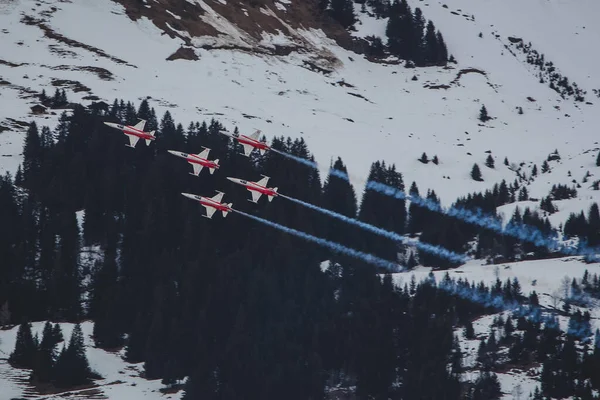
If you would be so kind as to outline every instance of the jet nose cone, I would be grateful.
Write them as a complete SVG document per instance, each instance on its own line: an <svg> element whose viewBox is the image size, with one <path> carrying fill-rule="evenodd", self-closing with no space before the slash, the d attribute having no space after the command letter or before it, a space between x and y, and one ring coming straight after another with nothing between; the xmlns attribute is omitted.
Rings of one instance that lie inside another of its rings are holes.
<svg viewBox="0 0 600 400"><path fill-rule="evenodd" d="M235 183L237 183L236 179L231 177L229 177L225 178Z"/></svg>
<svg viewBox="0 0 600 400"><path fill-rule="evenodd" d="M195 195L187 193L180 193L184 196L191 199L195 199Z"/></svg>
<svg viewBox="0 0 600 400"><path fill-rule="evenodd" d="M178 156L179 154L179 152L172 150L168 150L168 152L174 155Z"/></svg>

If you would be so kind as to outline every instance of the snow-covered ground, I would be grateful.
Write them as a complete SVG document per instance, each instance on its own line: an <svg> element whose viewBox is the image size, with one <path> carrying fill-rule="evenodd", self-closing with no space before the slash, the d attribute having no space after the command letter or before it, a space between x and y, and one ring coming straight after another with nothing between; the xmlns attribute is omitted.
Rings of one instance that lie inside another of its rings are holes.
<svg viewBox="0 0 600 400"><path fill-rule="evenodd" d="M562 308L565 292L570 293L570 285L574 277L579 283L586 269L591 274L600 274L600 264L585 264L577 257L566 257L556 259L527 261L494 265L486 265L476 259L448 272L451 278L456 280L460 278L476 283L483 282L489 287L493 285L498 277L503 283L508 279L512 280L517 277L525 296L536 290L541 307L551 309ZM469 340L464 337L464 328L457 329L455 334L459 337L463 359L463 365L468 370L463 375L462 379L466 381L475 381L479 375L479 371L468 368L475 366L480 339L489 337L491 326L495 317L502 315L505 320L512 310L508 306L505 311L492 315L486 315L476 320L473 324L475 339ZM513 369L497 373L503 392L503 400L515 399L518 387L523 391L521 398L527 398L540 384L537 378L539 367L534 366L527 369ZM427 267L418 267L413 271L393 274L394 282L398 285L403 286L411 281L413 274L417 282L427 278L431 271L438 283L442 280L447 271L434 271ZM596 305L588 310L591 315L592 331L600 327L600 310ZM559 324L562 331L566 331L568 323L568 317L558 316Z"/></svg>
<svg viewBox="0 0 600 400"><path fill-rule="evenodd" d="M0 330L0 399L22 398L26 393L30 399L80 399L85 398L108 399L125 399L129 400L146 399L180 399L182 395L181 391L177 393L163 393L158 390L165 387L159 380L146 380L139 375L143 372L143 363L135 364L128 363L123 360L124 350L115 353L96 348L92 338L93 323L85 321L81 325L85 338L86 354L92 369L104 378L95 382L97 387L72 391L51 395L37 395L26 382L29 376L30 370L11 369L6 360L14 349L18 327L16 326L9 330ZM68 344L74 324L66 323L60 323L65 340ZM32 335L38 334L41 339L45 322L33 322L32 327ZM90 389L96 389L94 397L90 397ZM58 348L62 348L63 343L59 343Z"/></svg>
<svg viewBox="0 0 600 400"><path fill-rule="evenodd" d="M449 271L451 277L457 279L461 277L477 283L482 281L491 286L497 277L504 282L508 279L518 278L524 294L528 294L535 290L538 294L541 306L550 308L561 307L564 296L563 281L571 282L572 278L580 279L586 269L592 274L600 274L600 264L585 264L573 256L559 259L530 261L497 265L484 265L477 261L472 261L456 269ZM139 375L143 370L143 364L129 364L123 360L124 350L114 353L95 348L91 336L93 327L92 322L87 321L81 324L85 337L86 353L92 368L102 376L102 380L97 381L98 398L119 399L179 399L183 393L163 394L158 390L164 387L159 380L147 381ZM0 330L0 384L3 393L8 399L22 396L27 393L39 398L26 383L30 371L11 369L6 360L14 348L18 326L7 330ZM477 379L478 373L469 369L475 362L480 339L488 337L494 317L501 314L506 317L510 310L495 315L486 315L473 323L476 339L468 340L463 337L463 328L457 329L456 333L459 337L464 358L464 366L468 369L463 376L464 381ZM503 399L512 399L519 384L527 397L539 383L535 376L527 376L527 370L509 370L498 374L504 394ZM395 283L401 285L409 283L412 275L419 281L426 278L432 269L418 266L415 271L393 274ZM592 329L600 328L600 309L591 307L592 321ZM60 323L66 341L70 338L73 324ZM44 322L33 322L33 333L41 337ZM42 398L49 399L71 399L80 398L75 392L70 396L58 395ZM435 278L439 283L446 271L433 271ZM567 317L559 317L561 329L565 330L568 321Z"/></svg>
<svg viewBox="0 0 600 400"><path fill-rule="evenodd" d="M341 156L347 165L358 192L362 190L371 162L382 159L397 166L408 184L416 180L422 192L433 187L446 205L460 195L489 188L502 179L512 182L516 176L502 161L540 163L557 147L564 159L572 157L575 163L590 163L591 154L581 155L585 151L598 146L595 130L600 118L597 105L582 105L578 108L538 81L519 60L505 50L502 43L491 35L477 36L480 31L491 28L487 22L456 16L438 3L411 2L412 6L419 6L443 33L450 51L459 62L451 68L406 69L402 66L370 63L360 55L341 49L319 31L294 31L323 56L335 56L339 61L330 65L318 62L315 52L277 57L237 51L195 49L199 61L164 60L182 45L181 39L171 39L145 18L133 22L125 16L122 6L106 0L84 0L72 3L31 1L0 3L0 53L5 63L0 63L0 76L13 85L0 86L1 118L12 118L23 121L44 118L27 115L33 100L19 95L19 87L37 91L50 88L51 79L78 81L91 91L67 92L69 99L80 100L91 93L110 103L115 98L138 101L147 95L160 116L167 109L185 126L191 121L218 118L231 130L237 125L243 133L260 128L269 139L281 135L305 138L318 163L326 168L334 157ZM68 45L46 37L38 26L20 22L24 15L43 18L47 27L66 37L93 47L88 49ZM0 164L0 169L16 171L20 150L13 135L0 137L0 154L15 154ZM363 14L358 34L384 33L385 24ZM112 80L103 80L93 71L55 68L64 65L101 67L110 72ZM562 47L546 52L569 77L569 64L560 65ZM471 181L469 174L474 162L481 166L485 182ZM476 119L483 103L495 119L483 125ZM326 75L305 68L303 62L310 59L332 72ZM423 152L440 158L440 165L421 163L417 160ZM466 73L452 85L460 69L479 68L487 74ZM495 158L496 169L483 168L488 149ZM451 84L449 89L429 89L425 85ZM502 38L516 32L497 29ZM549 17L546 30L558 28ZM585 14L587 2L576 6ZM52 126L56 118L39 121ZM465 0L464 13L474 3ZM517 114L517 106L523 107L524 115ZM559 174L558 167L551 174Z"/></svg>

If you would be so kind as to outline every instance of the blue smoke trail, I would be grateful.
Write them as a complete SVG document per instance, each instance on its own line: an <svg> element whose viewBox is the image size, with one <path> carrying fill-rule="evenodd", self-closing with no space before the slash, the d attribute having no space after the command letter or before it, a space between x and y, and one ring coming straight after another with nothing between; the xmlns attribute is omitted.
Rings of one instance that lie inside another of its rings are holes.
<svg viewBox="0 0 600 400"><path fill-rule="evenodd" d="M567 255L583 255L596 258L600 252L600 248L590 248L584 245L580 245L577 249L564 246L559 244L556 240L551 237L544 237L542 232L536 228L522 224L509 224L503 229L501 221L489 215L485 215L480 209L473 211L462 208L452 207L444 211L439 203L413 195L408 195L400 190L381 183L371 181L366 184L366 189L371 189L383 194L400 199L407 199L419 206L426 208L432 211L445 214L488 229L500 234L512 236L525 241L531 242L538 246L543 246L555 251L559 251Z"/></svg>
<svg viewBox="0 0 600 400"><path fill-rule="evenodd" d="M583 255L599 259L600 247L590 248L582 242L577 249L561 246L552 238L545 238L537 228L522 224L520 225L510 224L503 230L502 223L492 216L484 214L480 208L473 211L461 208L451 207L445 212L439 204L433 201L413 195L408 195L396 188L370 180L366 185L366 189L371 189L399 199L406 199L417 205L439 213L445 214L489 229L498 233L507 235L531 242L539 246L544 246L552 250L558 250L567 255ZM514 316L528 318L531 322L542 323L560 330L557 325L556 315L543 315L541 307L530 305L526 306L515 300L509 301L501 295L494 295L489 292L482 293L469 285L462 286L454 282L447 284L443 281L436 285L441 289L448 291L462 298L485 306L512 312ZM570 327L569 333L577 337L585 343L591 342L590 333L582 322L575 327ZM311 161L282 152L276 152L318 170L318 165ZM330 169L329 173L334 176L349 181L349 175L339 170ZM595 346L600 348L600 330L595 338Z"/></svg>
<svg viewBox="0 0 600 400"><path fill-rule="evenodd" d="M236 210L231 210L233 211L247 217L255 220L264 224L275 228L330 249L342 254L353 257L383 268L396 272L403 270L398 264L378 257L371 254L366 253L349 248L337 243L326 240L301 231L296 230L262 218Z"/></svg>
<svg viewBox="0 0 600 400"><path fill-rule="evenodd" d="M467 262L470 258L464 255L450 251L442 247L429 244L414 240L410 240L394 232L388 231L370 224L363 222L315 205L290 197L280 194L280 196L289 200L325 214L344 221L350 224L353 224L371 232L388 238L395 241L399 241L405 244L413 245L422 250L450 260L454 262L463 263Z"/></svg>
<svg viewBox="0 0 600 400"><path fill-rule="evenodd" d="M444 279L440 283L436 285L435 278L428 277L420 281L436 286L440 289L464 299L483 306L499 310L511 312L514 317L523 317L534 323L543 323L560 331L557 321L556 315L550 312L543 313L541 306L531 304L527 305L523 305L514 299L508 300L501 294L492 294L488 289L483 293L478 289L476 285L469 284L466 280L459 283L453 279L449 281ZM584 343L590 343L592 334L589 325L581 321L570 320L569 325L568 334L576 337ZM600 340L596 343L600 344Z"/></svg>
<svg viewBox="0 0 600 400"><path fill-rule="evenodd" d="M480 208L474 211L463 208L451 207L445 211L437 202L414 195L409 195L398 189L385 184L373 181L368 181L365 189L370 189L395 198L408 200L418 206L426 208L432 211L448 215L493 231L500 234L510 236L533 243L537 246L543 246L552 251L558 251L566 255L582 255L596 261L600 261L600 247L591 248L582 243L576 248L568 247L561 245L552 237L545 237L541 231L534 227L523 224L509 224L503 229L502 222L490 215L485 215ZM318 164L314 162L280 151L275 150L277 153L318 170ZM331 168L329 171L330 174L344 180L349 181L350 177L347 173Z"/></svg>

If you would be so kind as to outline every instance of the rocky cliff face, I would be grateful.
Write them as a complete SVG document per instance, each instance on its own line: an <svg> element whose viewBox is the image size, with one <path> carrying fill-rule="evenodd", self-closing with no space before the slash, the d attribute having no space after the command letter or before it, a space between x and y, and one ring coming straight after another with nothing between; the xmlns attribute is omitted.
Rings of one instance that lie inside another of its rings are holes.
<svg viewBox="0 0 600 400"><path fill-rule="evenodd" d="M185 43L173 58L194 59L193 51L185 50L191 48L248 50L252 52L275 55L287 55L293 51L306 52L318 52L318 47L310 37L313 30L320 30L343 47L361 51L361 41L351 38L348 32L321 10L317 0L156 0L152 2L141 0L113 0L125 7L127 16L134 21L145 16L168 35L182 39Z"/></svg>

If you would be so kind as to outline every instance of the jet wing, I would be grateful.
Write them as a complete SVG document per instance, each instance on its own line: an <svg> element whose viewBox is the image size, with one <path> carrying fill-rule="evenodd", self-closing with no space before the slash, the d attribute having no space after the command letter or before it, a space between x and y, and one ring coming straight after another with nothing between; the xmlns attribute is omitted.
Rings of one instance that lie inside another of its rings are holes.
<svg viewBox="0 0 600 400"><path fill-rule="evenodd" d="M197 176L198 176L201 171L203 167L202 165L194 163L190 163L193 167L193 174Z"/></svg>
<svg viewBox="0 0 600 400"><path fill-rule="evenodd" d="M244 154L248 157L253 150L255 148L247 144L244 144L242 145L244 149Z"/></svg>
<svg viewBox="0 0 600 400"><path fill-rule="evenodd" d="M218 192L215 196L211 198L213 200L219 203L221 203L221 201L223 197L224 193L220 192Z"/></svg>
<svg viewBox="0 0 600 400"><path fill-rule="evenodd" d="M196 155L201 158L207 159L208 155L210 151L211 150L206 148L201 152Z"/></svg>
<svg viewBox="0 0 600 400"><path fill-rule="evenodd" d="M145 126L146 121L145 120L141 120L133 127L136 129L143 131Z"/></svg>
<svg viewBox="0 0 600 400"><path fill-rule="evenodd" d="M139 139L139 137L134 135L130 135L126 134L128 137L130 142L130 146L133 147L136 145Z"/></svg>
<svg viewBox="0 0 600 400"><path fill-rule="evenodd" d="M261 193L257 191L251 191L252 197L252 201L256 203L257 203L262 194L263 193Z"/></svg>
<svg viewBox="0 0 600 400"><path fill-rule="evenodd" d="M262 179L257 182L255 182L256 184L261 186L266 187L267 183L270 178L271 177L264 176Z"/></svg>
<svg viewBox="0 0 600 400"><path fill-rule="evenodd" d="M255 140L258 140L259 138L259 136L261 132L261 130L257 130L249 136L251 138Z"/></svg>
<svg viewBox="0 0 600 400"><path fill-rule="evenodd" d="M205 215L209 218L212 218L213 214L216 212L216 208L210 206L204 205L205 209L206 207L207 215Z"/></svg>

